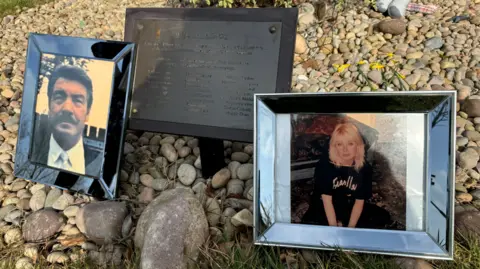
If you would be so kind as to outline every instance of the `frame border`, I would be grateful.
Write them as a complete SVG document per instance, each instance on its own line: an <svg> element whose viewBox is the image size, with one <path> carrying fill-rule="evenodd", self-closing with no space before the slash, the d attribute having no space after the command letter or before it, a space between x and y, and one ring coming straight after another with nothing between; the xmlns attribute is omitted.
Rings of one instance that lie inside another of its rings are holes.
<svg viewBox="0 0 480 269"><path fill-rule="evenodd" d="M26 57L26 69L24 75L24 82L19 123L18 137L16 147L13 175L16 177L70 191L84 193L91 196L109 199L116 198L124 140L128 122L128 114L130 110L132 79L132 71L135 67L136 44L129 42L104 40L100 39L53 35L47 34L29 33ZM31 152L35 138L36 114L36 106L38 94L39 77L41 66L41 58L43 54L48 54L87 59L114 63L109 74L112 78L110 89L110 98L108 104L108 115L105 130L104 146L97 158L101 160L99 177L93 177L50 167L46 165L31 161ZM116 148L119 153L114 161L107 162L108 157L116 152L107 151L106 147L109 142L113 144L112 148ZM55 184L60 178L75 182L69 186ZM120 112L112 112L115 101L121 102ZM121 122L111 122L112 113L116 113L121 118ZM120 99L114 97L115 93L120 93ZM75 188L75 184L81 184L80 189ZM123 65L121 69L117 66L121 61ZM106 181L105 173L107 173L108 185ZM119 137L113 140L109 137ZM124 61L127 54L129 59ZM116 54L115 49L119 50Z"/></svg>
<svg viewBox="0 0 480 269"><path fill-rule="evenodd" d="M452 90L446 91L385 92L358 92L352 93L348 92L314 93L268 93L254 94L254 135L255 139L254 148L254 175L253 186L254 190L253 201L253 239L255 245L287 247L306 249L329 250L335 250L335 247L316 245L317 246L295 244L284 242L275 242L262 239L264 235L273 229L277 224L279 229L307 228L318 227L324 227L320 226L301 224L289 223L275 223L275 221L268 227L262 231L260 227L262 216L260 212L259 203L260 187L258 175L258 143L256 143L258 139L257 121L258 115L258 105L261 104L266 107L273 115L277 114L269 106L262 102L262 98L304 97L339 96L393 96L397 95L430 96L443 96L446 98L437 105L450 100L450 121L448 125L449 129L449 142L448 149L451 153L448 159L447 188L449 189L447 205L447 212L449 218L446 229L446 236L448 251L444 251L444 255L426 254L422 254L411 252L399 253L387 250L381 251L376 251L357 249L349 249L358 253L376 254L428 259L445 260L453 260L454 252L454 244L455 202L455 190L454 186L455 182L456 144L456 124L457 92ZM429 192L430 186L429 179L424 178L425 185L424 192L424 231L419 232L407 231L395 231L399 234L401 233L410 235L412 238L427 237L431 239L433 243L437 244L427 231L427 222L425 216L427 212L430 201ZM347 228L339 227L330 227L329 232L338 231L338 232L345 231L354 235L355 231L346 231ZM426 160L425 174L428 172L429 154L425 149ZM429 133L425 133L425 142L426 148L430 147L429 138ZM273 203L276 205L279 198L274 196ZM276 147L274 147L274 158L277 156ZM273 183L275 179L266 179ZM272 192L275 193L275 186ZM430 113L425 113L426 117ZM385 230L379 230L380 233ZM273 164L275 172L275 164Z"/></svg>

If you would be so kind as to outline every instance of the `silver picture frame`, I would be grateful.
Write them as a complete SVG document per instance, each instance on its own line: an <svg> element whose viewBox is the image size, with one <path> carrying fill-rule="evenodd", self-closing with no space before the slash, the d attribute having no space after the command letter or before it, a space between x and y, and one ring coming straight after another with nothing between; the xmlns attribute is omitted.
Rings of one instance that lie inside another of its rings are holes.
<svg viewBox="0 0 480 269"><path fill-rule="evenodd" d="M452 91L381 92L293 93L254 94L254 242L259 245L325 250L341 250L363 253L445 260L453 260L454 246L455 145L457 93ZM406 184L404 189L406 200L406 225L404 230L353 228L293 223L291 217L291 186L293 178L313 176L312 170L305 169L292 176L291 143L291 115L303 113L334 114L351 113L396 114L408 117L406 128Z"/></svg>

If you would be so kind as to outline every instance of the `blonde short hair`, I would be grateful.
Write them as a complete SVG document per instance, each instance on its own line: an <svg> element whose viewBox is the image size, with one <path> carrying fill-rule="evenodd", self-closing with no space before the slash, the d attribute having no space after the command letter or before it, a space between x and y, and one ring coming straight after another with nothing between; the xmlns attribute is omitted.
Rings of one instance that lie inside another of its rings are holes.
<svg viewBox="0 0 480 269"><path fill-rule="evenodd" d="M346 122L348 123L341 123L336 126L331 136L329 148L329 157L335 166L340 166L340 158L338 153L334 145L335 145L338 140L345 137L351 139L355 143L357 147L355 159L354 163L354 167L357 172L362 168L365 162L364 153L365 155L365 146L362 138L356 126L352 123Z"/></svg>

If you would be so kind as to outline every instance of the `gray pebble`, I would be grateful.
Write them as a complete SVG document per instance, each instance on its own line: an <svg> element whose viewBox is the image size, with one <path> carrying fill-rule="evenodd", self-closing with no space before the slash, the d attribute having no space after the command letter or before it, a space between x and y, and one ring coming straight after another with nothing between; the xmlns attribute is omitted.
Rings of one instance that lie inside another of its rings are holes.
<svg viewBox="0 0 480 269"><path fill-rule="evenodd" d="M232 161L237 161L241 163L246 163L250 158L250 157L247 153L243 152L233 152L231 157Z"/></svg>
<svg viewBox="0 0 480 269"><path fill-rule="evenodd" d="M187 186L189 186L195 181L196 177L196 172L195 167L189 164L181 164L179 168L177 174L180 181L183 184Z"/></svg>
<svg viewBox="0 0 480 269"><path fill-rule="evenodd" d="M241 194L243 193L244 181L237 179L232 179L228 182L227 187L227 195L237 194Z"/></svg>
<svg viewBox="0 0 480 269"><path fill-rule="evenodd" d="M457 137L456 140L456 144L461 147L465 146L468 142L468 138L464 137Z"/></svg>
<svg viewBox="0 0 480 269"><path fill-rule="evenodd" d="M480 157L476 150L475 150L471 148L467 148L467 149L459 154L458 159L458 163L460 166L461 167L465 169L470 169L476 167L478 161Z"/></svg>
<svg viewBox="0 0 480 269"><path fill-rule="evenodd" d="M252 178L253 176L253 164L249 163L245 164L243 164L238 167L237 171L237 175L239 179L243 180L247 180Z"/></svg>

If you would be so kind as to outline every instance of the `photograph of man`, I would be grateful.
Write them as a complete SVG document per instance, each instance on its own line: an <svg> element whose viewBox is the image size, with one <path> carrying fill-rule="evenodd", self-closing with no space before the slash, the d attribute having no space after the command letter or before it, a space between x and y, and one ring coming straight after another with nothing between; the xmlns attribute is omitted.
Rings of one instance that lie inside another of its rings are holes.
<svg viewBox="0 0 480 269"><path fill-rule="evenodd" d="M83 136L85 125L91 115L90 113L93 102L93 91L92 80L82 68L71 65L59 65L52 73L48 81L47 87L48 105L48 119L44 127L37 123L34 138L34 145L32 155L32 160L46 165L50 167L64 170L81 175L93 176L95 177L99 175L102 164L101 151L91 149L84 142Z"/></svg>

